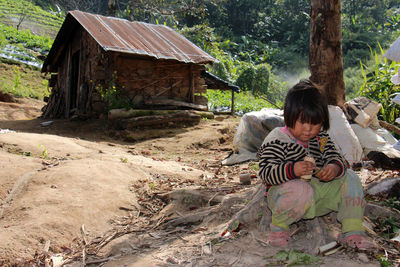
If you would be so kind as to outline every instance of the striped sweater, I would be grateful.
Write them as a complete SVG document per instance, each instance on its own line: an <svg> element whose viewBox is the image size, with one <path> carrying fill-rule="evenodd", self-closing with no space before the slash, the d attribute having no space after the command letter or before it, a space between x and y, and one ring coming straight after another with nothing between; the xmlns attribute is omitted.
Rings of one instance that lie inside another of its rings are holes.
<svg viewBox="0 0 400 267"><path fill-rule="evenodd" d="M294 163L298 161L302 161L307 154L309 154L315 159L317 168L321 168L326 165L331 163L336 164L340 167L341 171L339 173L338 177L342 176L346 171L345 160L339 153L327 132L322 131L315 137L308 141L308 149L296 142L297 141L282 131L284 127L275 127L268 135L265 139L258 152L259 164L259 170L258 175L267 187L267 191L272 185L278 185L291 180L301 178L294 175Z"/></svg>

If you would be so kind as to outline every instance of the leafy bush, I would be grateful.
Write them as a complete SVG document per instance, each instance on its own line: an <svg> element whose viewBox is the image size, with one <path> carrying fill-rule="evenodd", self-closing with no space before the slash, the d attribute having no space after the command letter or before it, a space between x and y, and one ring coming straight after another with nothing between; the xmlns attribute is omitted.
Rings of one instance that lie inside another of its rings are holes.
<svg viewBox="0 0 400 267"><path fill-rule="evenodd" d="M14 28L0 23L0 32L6 39L10 44L17 44L22 43L27 48L37 50L44 53L49 51L52 45L53 41L50 37L46 36L41 36L35 35L29 30L17 30Z"/></svg>
<svg viewBox="0 0 400 267"><path fill-rule="evenodd" d="M0 61L0 90L5 93L9 93L14 95L22 97L28 97L38 99L43 99L43 97L49 95L48 85L48 81L42 77L41 77L39 72L31 67L24 65L17 65L5 64Z"/></svg>
<svg viewBox="0 0 400 267"><path fill-rule="evenodd" d="M248 68L243 71L242 72L239 76L237 80L236 79L236 84L244 91L253 91L256 72L254 66L249 66Z"/></svg>
<svg viewBox="0 0 400 267"><path fill-rule="evenodd" d="M268 94L269 84L270 71L271 67L265 63L261 64L255 66L251 65L241 73L236 81L236 84L241 87L242 90L246 91L250 91L254 94Z"/></svg>
<svg viewBox="0 0 400 267"><path fill-rule="evenodd" d="M378 115L379 118L390 123L394 123L395 119L400 116L400 110L397 104L395 104L390 100L398 93L400 93L400 89L399 86L395 85L391 82L391 76L396 74L400 65L392 61L389 65L387 58L384 58L384 63L379 63L378 55L375 52L375 60L376 64L373 69L366 69L364 64L362 66L364 81L362 86L359 91L359 95L364 96L382 104L382 107Z"/></svg>
<svg viewBox="0 0 400 267"><path fill-rule="evenodd" d="M359 66L357 67L351 67L344 69L344 78L346 90L346 101L350 100L356 97L358 93L364 82L364 80L361 68Z"/></svg>
<svg viewBox="0 0 400 267"><path fill-rule="evenodd" d="M243 91L245 92L235 93L235 101L234 105L235 113L239 115L242 115L249 112L254 111L258 111L264 108L277 108L271 104L267 101L260 98L255 97L252 93L248 91ZM211 90L207 90L206 96L208 99L209 111L230 111L231 107L231 92L229 91Z"/></svg>
<svg viewBox="0 0 400 267"><path fill-rule="evenodd" d="M115 82L117 78L117 73L115 72L114 71L112 80L109 82L108 86L105 86L97 85L96 88L100 95L102 99L107 105L106 113L112 109L117 109L124 108L128 109L132 107L128 99L122 92L121 88L117 87Z"/></svg>

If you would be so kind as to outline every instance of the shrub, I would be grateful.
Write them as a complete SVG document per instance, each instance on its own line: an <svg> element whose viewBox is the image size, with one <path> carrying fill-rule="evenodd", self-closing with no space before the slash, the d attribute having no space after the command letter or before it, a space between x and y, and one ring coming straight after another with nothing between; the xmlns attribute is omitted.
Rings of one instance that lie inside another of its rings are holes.
<svg viewBox="0 0 400 267"><path fill-rule="evenodd" d="M394 123L395 119L400 116L400 111L398 105L393 103L391 100L396 94L400 93L400 88L396 85L391 82L391 76L396 74L399 67L399 63L391 62L390 65L385 57L383 63L378 63L378 55L375 55L376 64L373 69L369 70L365 68L365 65L362 65L363 74L364 82L362 86L359 91L360 95L374 100L383 105L378 116L382 120L386 121L390 123Z"/></svg>

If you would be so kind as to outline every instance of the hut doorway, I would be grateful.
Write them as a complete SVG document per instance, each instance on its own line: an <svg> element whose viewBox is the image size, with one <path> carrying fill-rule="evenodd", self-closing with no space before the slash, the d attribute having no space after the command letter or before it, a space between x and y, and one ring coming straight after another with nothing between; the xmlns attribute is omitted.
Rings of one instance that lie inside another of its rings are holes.
<svg viewBox="0 0 400 267"><path fill-rule="evenodd" d="M69 109L70 113L74 111L77 107L77 95L79 83L79 62L80 54L79 50L72 55L71 74L71 78L70 97L70 105Z"/></svg>

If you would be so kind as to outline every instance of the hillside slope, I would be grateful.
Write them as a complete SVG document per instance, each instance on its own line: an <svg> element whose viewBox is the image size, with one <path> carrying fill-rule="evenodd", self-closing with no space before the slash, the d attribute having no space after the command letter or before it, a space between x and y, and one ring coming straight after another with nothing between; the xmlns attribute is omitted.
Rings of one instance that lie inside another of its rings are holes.
<svg viewBox="0 0 400 267"><path fill-rule="evenodd" d="M33 4L29 1L21 0L0 0L0 23L20 29L29 29L33 34L38 35L45 35L49 36L54 39L64 19L62 14L51 13L46 11L39 7Z"/></svg>

